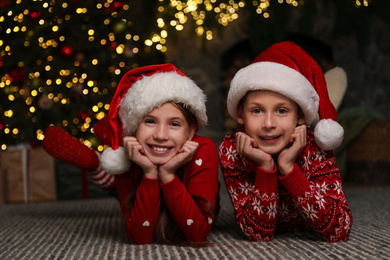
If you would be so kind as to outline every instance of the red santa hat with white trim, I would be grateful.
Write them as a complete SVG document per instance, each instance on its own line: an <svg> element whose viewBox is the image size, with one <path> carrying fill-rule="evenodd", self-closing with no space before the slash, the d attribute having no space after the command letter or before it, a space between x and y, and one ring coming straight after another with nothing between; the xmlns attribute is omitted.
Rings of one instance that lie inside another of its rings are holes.
<svg viewBox="0 0 390 260"><path fill-rule="evenodd" d="M162 64L142 67L131 70L124 75L119 84L112 100L108 114L108 119L109 129L111 133L111 147L104 150L100 158L102 168L107 172L111 174L120 174L125 172L130 168L131 164L130 160L126 157L123 146L123 136L134 136L141 119L155 108L159 107L167 102L181 103L188 107L192 113L196 116L198 121L197 130L201 129L207 123L206 106L205 107L206 97L202 90L189 78L172 64Z"/></svg>
<svg viewBox="0 0 390 260"><path fill-rule="evenodd" d="M325 78L319 66L314 59L309 56L306 52L297 45L291 42L285 41L273 45L260 54L251 64L238 71L232 80L230 86L227 103L227 108L230 115L237 120L237 110L240 100L245 96L248 91L259 90L270 90L281 94L289 98L297 103L301 109L304 115L306 125L311 125L315 120L318 113L320 121L316 125L314 132L315 140L318 146L325 150L333 150L339 146L343 140L344 130L337 122L337 113L329 98Z"/></svg>

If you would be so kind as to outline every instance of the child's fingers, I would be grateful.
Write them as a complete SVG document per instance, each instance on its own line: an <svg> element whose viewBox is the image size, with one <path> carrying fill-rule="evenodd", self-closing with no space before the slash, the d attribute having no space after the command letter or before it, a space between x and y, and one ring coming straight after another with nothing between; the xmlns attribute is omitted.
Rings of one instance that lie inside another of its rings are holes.
<svg viewBox="0 0 390 260"><path fill-rule="evenodd" d="M257 147L257 144L253 138L252 138L246 134L241 132L237 132L236 135L236 148L237 152L242 153L248 150L248 149L252 149L253 147Z"/></svg>
<svg viewBox="0 0 390 260"><path fill-rule="evenodd" d="M135 137L126 137L122 140L124 140L124 145L125 153L128 155L129 159L134 159L143 153L144 153L144 151L142 145L140 145Z"/></svg>
<svg viewBox="0 0 390 260"><path fill-rule="evenodd" d="M198 149L199 144L197 142L193 141L186 141L179 151L179 153L184 152L191 152L196 151L197 147Z"/></svg>
<svg viewBox="0 0 390 260"><path fill-rule="evenodd" d="M307 133L305 124L297 127L296 128L294 132L291 136L290 138L290 142L294 144L292 145L298 149L299 149L303 148L306 144Z"/></svg>

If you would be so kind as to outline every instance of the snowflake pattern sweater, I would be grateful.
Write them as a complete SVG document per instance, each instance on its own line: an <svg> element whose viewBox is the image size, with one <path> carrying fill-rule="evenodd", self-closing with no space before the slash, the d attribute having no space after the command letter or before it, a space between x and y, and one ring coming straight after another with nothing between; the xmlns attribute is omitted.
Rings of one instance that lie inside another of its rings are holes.
<svg viewBox="0 0 390 260"><path fill-rule="evenodd" d="M218 156L217 149L213 141L207 137L194 136L193 140L199 143L198 149L190 162L186 164L183 176L182 181L176 176L174 180L165 184L160 183L158 179L149 179L143 176L136 191L136 197L133 208L129 209L126 205L126 199L131 192L137 187L136 166L131 167L130 171L124 174L116 175L117 190L122 212L125 222L125 229L128 236L135 244L148 244L154 241L155 230L159 215L159 211L161 200L164 200L171 214L189 242L200 242L205 240L211 229L214 220L202 212L191 196L198 196L208 200L214 209L217 203L218 187Z"/></svg>
<svg viewBox="0 0 390 260"><path fill-rule="evenodd" d="M308 129L306 146L299 156L292 171L283 177L278 174L276 167L274 171L269 172L264 170L252 161L237 153L236 148L235 133L230 134L225 137L219 148L219 154L221 167L227 188L234 207L236 221L246 236L253 241L269 241L273 239L275 230L284 230L309 227L331 243L347 239L352 226L352 215L344 194L341 183L341 176L335 162L335 156L333 151L323 151L315 143L312 129Z"/></svg>

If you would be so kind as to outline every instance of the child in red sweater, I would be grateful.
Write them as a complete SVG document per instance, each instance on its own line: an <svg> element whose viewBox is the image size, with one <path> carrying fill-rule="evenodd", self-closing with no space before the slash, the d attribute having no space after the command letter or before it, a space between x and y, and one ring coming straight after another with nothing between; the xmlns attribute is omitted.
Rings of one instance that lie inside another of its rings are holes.
<svg viewBox="0 0 390 260"><path fill-rule="evenodd" d="M102 168L109 174L115 175L116 188L122 211L128 237L136 244L145 244L155 242L166 243L201 242L205 240L209 233L216 216L215 209L218 202L218 156L216 147L211 139L195 135L195 131L201 129L207 122L205 102L205 95L197 85L171 64L162 64L134 69L125 74L118 86L110 106L108 117L111 134L111 147L105 150L100 159Z"/></svg>
<svg viewBox="0 0 390 260"><path fill-rule="evenodd" d="M273 45L257 57L251 64L237 72L231 83L227 103L229 114L242 126L238 131L225 137L219 148L219 154L222 171L234 208L236 221L246 236L253 241L272 241L275 231L309 227L327 240L333 242L347 239L352 226L352 215L342 189L340 173L335 161L334 149L340 144L343 138L343 128L336 122L337 116L336 111L329 99L324 77L317 63L299 47L291 42L282 42ZM310 127L318 115L320 120L314 130Z"/></svg>

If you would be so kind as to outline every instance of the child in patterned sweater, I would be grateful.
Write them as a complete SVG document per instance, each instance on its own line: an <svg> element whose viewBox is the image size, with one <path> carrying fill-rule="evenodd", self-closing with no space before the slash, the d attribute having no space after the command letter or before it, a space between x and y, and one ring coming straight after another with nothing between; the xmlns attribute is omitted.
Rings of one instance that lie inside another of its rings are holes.
<svg viewBox="0 0 390 260"><path fill-rule="evenodd" d="M341 176L335 161L335 155L332 150L339 146L343 138L343 129L336 121L337 115L334 107L329 99L324 77L318 64L298 46L291 42L281 42L271 46L256 58L251 64L237 72L231 83L227 103L228 112L242 126L237 132L227 135L222 142L219 149L220 162L227 189L234 207L236 221L246 236L253 241L271 241L276 231L309 227L331 243L347 239L352 226L352 215L341 185ZM313 130L310 126L318 115L320 120Z"/></svg>

